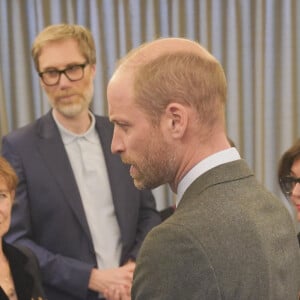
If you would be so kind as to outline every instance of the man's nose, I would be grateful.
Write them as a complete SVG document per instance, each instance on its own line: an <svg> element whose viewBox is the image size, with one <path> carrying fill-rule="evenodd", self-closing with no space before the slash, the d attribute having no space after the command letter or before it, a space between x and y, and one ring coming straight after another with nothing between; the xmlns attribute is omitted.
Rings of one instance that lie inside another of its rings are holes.
<svg viewBox="0 0 300 300"><path fill-rule="evenodd" d="M119 154L123 152L124 150L124 145L121 138L118 135L114 129L114 132L111 144L111 152L115 154Z"/></svg>
<svg viewBox="0 0 300 300"><path fill-rule="evenodd" d="M70 86L72 83L66 75L67 74L61 73L58 84L62 87L66 86Z"/></svg>

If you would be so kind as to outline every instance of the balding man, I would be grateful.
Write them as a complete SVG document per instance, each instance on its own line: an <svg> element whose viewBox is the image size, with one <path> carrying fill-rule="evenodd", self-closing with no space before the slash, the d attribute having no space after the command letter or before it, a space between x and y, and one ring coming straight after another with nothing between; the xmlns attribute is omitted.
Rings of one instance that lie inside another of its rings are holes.
<svg viewBox="0 0 300 300"><path fill-rule="evenodd" d="M296 300L300 286L299 249L292 221L284 205L259 183L236 149L229 144L226 131L225 112L227 86L224 72L220 64L209 52L196 42L177 38L164 38L145 44L129 53L119 64L108 85L109 118L114 124L114 133L111 147L113 152L120 154L123 162L131 165L130 173L138 189L154 188L167 182L177 195L176 212L164 222L149 233L142 247L135 272L132 293L132 300L174 300L261 299Z"/></svg>

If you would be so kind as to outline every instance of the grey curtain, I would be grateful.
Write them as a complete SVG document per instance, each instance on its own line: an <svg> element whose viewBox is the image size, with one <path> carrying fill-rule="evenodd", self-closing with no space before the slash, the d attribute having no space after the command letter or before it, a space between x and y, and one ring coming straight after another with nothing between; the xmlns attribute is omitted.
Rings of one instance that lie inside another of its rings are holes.
<svg viewBox="0 0 300 300"><path fill-rule="evenodd" d="M4 92L2 79L1 72L0 73L0 136L4 135L3 134L8 132L8 123L6 111L6 105L4 97Z"/></svg>
<svg viewBox="0 0 300 300"><path fill-rule="evenodd" d="M258 179L281 198L276 178L278 161L282 153L299 137L300 125L300 30L300 1L296 0L0 0L0 75L0 107L1 135L32 121L48 111L49 107L47 100L39 85L38 79L29 53L35 35L47 25L57 23L77 23L89 27L95 37L97 50L97 71L93 109L98 114L107 114L106 95L106 85L113 71L115 62L131 48L157 37L185 37L197 40L216 56L224 67L228 80L228 95L227 114L228 134L235 143L241 154L253 169ZM167 187L154 190L160 208L172 203L174 197Z"/></svg>

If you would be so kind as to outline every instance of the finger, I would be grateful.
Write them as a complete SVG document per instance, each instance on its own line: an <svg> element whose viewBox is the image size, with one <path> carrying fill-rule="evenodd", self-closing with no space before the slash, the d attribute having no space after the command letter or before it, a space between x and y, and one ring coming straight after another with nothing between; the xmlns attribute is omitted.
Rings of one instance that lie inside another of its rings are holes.
<svg viewBox="0 0 300 300"><path fill-rule="evenodd" d="M114 288L113 295L113 300L122 300L122 298L120 290L117 288L115 290Z"/></svg>

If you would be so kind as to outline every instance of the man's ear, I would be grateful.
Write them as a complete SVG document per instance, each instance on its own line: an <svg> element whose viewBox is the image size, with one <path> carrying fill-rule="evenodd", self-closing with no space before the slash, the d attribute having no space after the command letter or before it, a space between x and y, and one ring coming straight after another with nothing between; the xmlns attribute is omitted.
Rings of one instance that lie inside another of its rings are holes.
<svg viewBox="0 0 300 300"><path fill-rule="evenodd" d="M172 102L167 106L165 110L165 114L166 116L168 129L173 138L181 138L184 134L186 130L188 123L188 114L187 107L179 103Z"/></svg>

